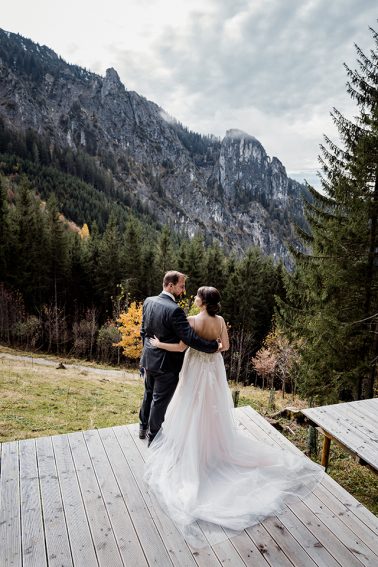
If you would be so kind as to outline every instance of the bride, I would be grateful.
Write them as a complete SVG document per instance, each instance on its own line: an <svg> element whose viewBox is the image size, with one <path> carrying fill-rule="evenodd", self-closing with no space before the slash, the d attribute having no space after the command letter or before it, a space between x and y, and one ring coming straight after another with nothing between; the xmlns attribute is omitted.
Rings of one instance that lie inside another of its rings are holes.
<svg viewBox="0 0 378 567"><path fill-rule="evenodd" d="M221 527L239 531L260 522L267 517L279 513L290 498L303 497L310 492L320 480L325 471L307 458L268 446L255 440L238 428L234 418L233 405L221 352L229 348L227 328L223 318L218 315L220 295L214 287L200 287L194 300L201 312L196 316L188 317L189 323L199 336L209 340L218 339L221 348L214 354L206 354L189 348L186 353L177 388L168 408L162 427L152 443L145 467L145 480L163 508L173 520L189 543L196 547L204 546L202 532L199 527L197 520L209 521L218 532ZM157 338L150 340L154 347L172 351L184 351L186 347L185 343L173 344L163 343Z"/></svg>

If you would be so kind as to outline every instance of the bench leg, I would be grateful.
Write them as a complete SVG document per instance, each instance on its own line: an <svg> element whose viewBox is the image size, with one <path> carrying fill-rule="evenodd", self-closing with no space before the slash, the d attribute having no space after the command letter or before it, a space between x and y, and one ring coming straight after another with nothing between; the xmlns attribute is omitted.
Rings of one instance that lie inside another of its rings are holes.
<svg viewBox="0 0 378 567"><path fill-rule="evenodd" d="M325 467L325 471L327 471L329 459L330 448L331 442L331 438L325 435L323 443L321 461L321 465Z"/></svg>

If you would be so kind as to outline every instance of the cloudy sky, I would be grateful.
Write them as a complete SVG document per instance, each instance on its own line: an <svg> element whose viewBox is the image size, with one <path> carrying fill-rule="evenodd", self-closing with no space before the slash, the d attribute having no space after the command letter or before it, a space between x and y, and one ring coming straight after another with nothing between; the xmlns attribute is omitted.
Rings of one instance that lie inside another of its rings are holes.
<svg viewBox="0 0 378 567"><path fill-rule="evenodd" d="M322 134L336 135L328 112L335 106L348 116L353 116L354 108L345 91L346 74L342 62L355 66L354 42L367 51L374 45L368 26L377 28L378 8L376 0L108 0L104 1L94 0L12 0L1 7L0 28L20 34L52 48L66 60L103 75L109 66L116 69L126 87L154 101L192 130L222 137L228 128L239 128L258 138L270 156L276 155L284 164L292 177L313 181Z"/></svg>

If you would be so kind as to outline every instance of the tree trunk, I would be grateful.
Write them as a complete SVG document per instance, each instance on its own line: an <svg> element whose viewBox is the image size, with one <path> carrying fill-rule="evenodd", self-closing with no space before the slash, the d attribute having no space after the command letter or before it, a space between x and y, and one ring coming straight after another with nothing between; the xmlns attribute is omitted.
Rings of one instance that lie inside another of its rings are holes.
<svg viewBox="0 0 378 567"><path fill-rule="evenodd" d="M373 285L378 253L377 248L377 228L378 206L378 167L375 176L374 189L371 209L370 222L370 240L367 266L365 303L364 308L366 318L371 317L371 305ZM371 361L372 366L369 373L359 380L358 389L358 399L373 397L376 368L375 359L378 355L378 343L377 336L373 334L374 338L371 344L369 339L366 340L366 355Z"/></svg>

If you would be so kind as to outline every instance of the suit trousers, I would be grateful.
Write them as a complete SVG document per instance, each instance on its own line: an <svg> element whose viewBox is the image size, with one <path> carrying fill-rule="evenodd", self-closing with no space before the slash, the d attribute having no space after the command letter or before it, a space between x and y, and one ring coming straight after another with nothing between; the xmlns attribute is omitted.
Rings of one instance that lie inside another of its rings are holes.
<svg viewBox="0 0 378 567"><path fill-rule="evenodd" d="M150 442L154 438L163 423L167 407L174 393L177 386L179 377L178 373L158 371L153 371L145 370L145 390L142 405L139 414L140 423L144 429L150 430L148 436Z"/></svg>

